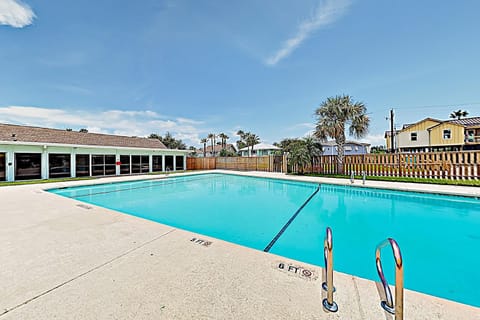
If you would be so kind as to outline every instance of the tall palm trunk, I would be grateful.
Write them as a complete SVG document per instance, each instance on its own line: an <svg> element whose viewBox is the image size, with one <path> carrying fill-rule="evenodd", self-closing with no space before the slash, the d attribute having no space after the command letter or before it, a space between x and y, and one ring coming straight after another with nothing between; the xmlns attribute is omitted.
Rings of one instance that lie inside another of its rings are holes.
<svg viewBox="0 0 480 320"><path fill-rule="evenodd" d="M214 155L214 139L212 136L211 141L211 154L213 158Z"/></svg>
<svg viewBox="0 0 480 320"><path fill-rule="evenodd" d="M203 151L204 155L204 159L206 156L206 142L205 140L204 145Z"/></svg>
<svg viewBox="0 0 480 320"><path fill-rule="evenodd" d="M346 139L344 133L338 135L335 139L337 146L337 173L340 174L344 174L344 159L345 151L344 147Z"/></svg>
<svg viewBox="0 0 480 320"><path fill-rule="evenodd" d="M215 147L216 143L215 134L213 138L213 142L212 149L213 155L215 158Z"/></svg>

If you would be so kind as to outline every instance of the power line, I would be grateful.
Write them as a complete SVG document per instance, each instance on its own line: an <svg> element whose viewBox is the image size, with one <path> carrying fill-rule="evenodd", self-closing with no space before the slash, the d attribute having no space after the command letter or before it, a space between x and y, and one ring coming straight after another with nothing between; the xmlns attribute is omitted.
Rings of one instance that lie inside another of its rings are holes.
<svg viewBox="0 0 480 320"><path fill-rule="evenodd" d="M396 109L408 109L427 108L431 108L448 107L453 108L463 106L480 105L480 102L474 102L472 103L460 103L454 104L436 105L432 105L414 106L410 106L406 107L398 106L394 108Z"/></svg>

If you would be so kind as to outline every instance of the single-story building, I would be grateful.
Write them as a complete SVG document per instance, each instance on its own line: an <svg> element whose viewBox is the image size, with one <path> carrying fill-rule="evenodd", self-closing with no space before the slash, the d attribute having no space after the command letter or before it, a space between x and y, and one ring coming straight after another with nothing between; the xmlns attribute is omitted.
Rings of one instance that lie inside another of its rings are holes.
<svg viewBox="0 0 480 320"><path fill-rule="evenodd" d="M243 157L252 156L261 156L272 155L276 153L281 151L281 148L278 147L270 144L262 143L260 143L253 146L253 150L252 152L251 147L245 147L240 149L239 151ZM251 152L253 154L248 154Z"/></svg>
<svg viewBox="0 0 480 320"><path fill-rule="evenodd" d="M370 153L370 144L347 140L344 145L345 155L359 155L366 154ZM332 141L321 142L323 153L323 155L338 155L338 147L336 142L332 140Z"/></svg>
<svg viewBox="0 0 480 320"><path fill-rule="evenodd" d="M7 181L72 177L105 176L137 174L143 173L186 170L186 156L189 150L175 150L167 149L163 143L157 139L70 131L47 128L6 124L0 124L0 180Z"/></svg>

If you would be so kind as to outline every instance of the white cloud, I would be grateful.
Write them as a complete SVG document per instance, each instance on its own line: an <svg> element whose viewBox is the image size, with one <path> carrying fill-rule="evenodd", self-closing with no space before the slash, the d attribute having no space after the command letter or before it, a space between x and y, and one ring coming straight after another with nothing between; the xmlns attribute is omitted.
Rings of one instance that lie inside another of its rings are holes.
<svg viewBox="0 0 480 320"><path fill-rule="evenodd" d="M285 41L280 49L266 59L265 62L267 65L274 66L280 61L288 56L297 48L309 37L311 33L320 28L331 24L340 18L347 11L351 4L350 0L324 0L319 5L313 16L302 22L298 27L297 33L292 37Z"/></svg>
<svg viewBox="0 0 480 320"><path fill-rule="evenodd" d="M33 23L33 19L36 17L34 13L30 7L22 2L18 0L0 0L0 25L8 25L17 28L22 28Z"/></svg>
<svg viewBox="0 0 480 320"><path fill-rule="evenodd" d="M206 132L198 126L203 123L197 120L182 118L168 118L153 111L147 110L142 111L124 110L89 111L85 110L71 111L47 108L27 106L7 106L5 107L0 107L0 123L7 123L64 129L65 128L71 128L77 130L81 128L85 128L92 132L113 134L131 136L147 136L152 133L163 135L168 131L175 137L182 140L188 145L198 145L200 138L200 134Z"/></svg>

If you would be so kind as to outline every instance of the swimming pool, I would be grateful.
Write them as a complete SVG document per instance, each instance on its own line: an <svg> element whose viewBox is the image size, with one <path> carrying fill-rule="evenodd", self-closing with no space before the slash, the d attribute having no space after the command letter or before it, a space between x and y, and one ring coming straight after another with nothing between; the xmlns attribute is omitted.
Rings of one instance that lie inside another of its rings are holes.
<svg viewBox="0 0 480 320"><path fill-rule="evenodd" d="M480 256L477 252L480 245L480 201L473 198L404 192L347 186L321 185L316 184L218 174L206 174L161 179L48 190L56 194L159 222L172 226L218 238L263 251L271 243L270 252L323 267L323 239L326 226L332 227L334 239L335 270L378 281L375 265L375 246L386 237L394 237L401 247L405 266L405 287L414 290L480 307L480 292L476 289L480 282ZM389 254L385 253L384 264L387 278L393 283L393 262ZM272 243L285 224L295 213L299 214L278 238L276 242Z"/></svg>

